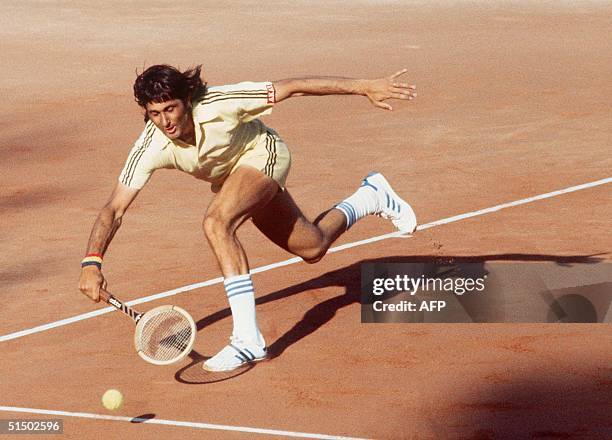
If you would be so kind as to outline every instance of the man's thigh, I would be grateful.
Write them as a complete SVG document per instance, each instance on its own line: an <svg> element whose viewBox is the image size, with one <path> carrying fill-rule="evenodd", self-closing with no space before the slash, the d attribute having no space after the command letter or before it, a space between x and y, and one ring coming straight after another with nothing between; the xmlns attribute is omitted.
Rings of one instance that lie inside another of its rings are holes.
<svg viewBox="0 0 612 440"><path fill-rule="evenodd" d="M295 254L299 254L305 249L310 249L318 247L322 241L322 232L306 218L287 190L283 191L279 191L268 204L255 211L252 217L253 222L258 229L267 237L276 244L286 250Z"/></svg>
<svg viewBox="0 0 612 440"><path fill-rule="evenodd" d="M236 227L250 217L256 212L269 204L279 191L279 186L274 180L260 171L249 166L239 166L225 181L222 187L213 199L208 208L207 215L217 217L229 222Z"/></svg>

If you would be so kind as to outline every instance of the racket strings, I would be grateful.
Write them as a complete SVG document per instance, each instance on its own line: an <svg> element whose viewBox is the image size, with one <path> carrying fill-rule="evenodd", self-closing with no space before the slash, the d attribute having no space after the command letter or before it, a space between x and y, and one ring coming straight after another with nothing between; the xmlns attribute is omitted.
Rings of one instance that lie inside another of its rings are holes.
<svg viewBox="0 0 612 440"><path fill-rule="evenodd" d="M143 325L140 343L142 352L150 358L160 361L167 361L180 357L188 346L192 336L192 328L188 319L181 313L175 310L169 309L156 314L148 319Z"/></svg>

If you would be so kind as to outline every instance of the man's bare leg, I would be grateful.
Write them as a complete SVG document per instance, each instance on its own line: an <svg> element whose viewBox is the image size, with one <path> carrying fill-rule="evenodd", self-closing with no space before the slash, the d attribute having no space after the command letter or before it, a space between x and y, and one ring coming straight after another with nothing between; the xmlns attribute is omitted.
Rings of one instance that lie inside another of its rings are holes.
<svg viewBox="0 0 612 440"><path fill-rule="evenodd" d="M314 222L307 220L287 190L277 194L270 203L253 215L253 222L267 237L284 249L303 258L307 263L315 263L323 257L333 242L356 222L367 215L374 214L390 219L399 230L406 233L412 233L416 227L416 217L410 205L399 197L380 173L370 173L362 182L361 186L350 196L331 209L320 214Z"/></svg>
<svg viewBox="0 0 612 440"><path fill-rule="evenodd" d="M232 313L234 327L230 344L213 357L204 363L204 368L213 371L225 371L232 370L246 363L263 359L267 356L265 342L259 330L256 317L254 291L249 272L248 259L236 235L237 228L256 211L268 204L279 190L278 184L272 179L254 168L244 166L239 168L227 178L222 187L209 206L203 222L203 229L217 260L224 277L224 285Z"/></svg>
<svg viewBox="0 0 612 440"><path fill-rule="evenodd" d="M314 222L308 221L287 190L278 193L263 209L257 211L253 216L253 222L262 233L279 246L293 254L299 256L309 263L314 263L320 260L334 241L346 231L347 221L343 213L337 209L331 209L320 214Z"/></svg>
<svg viewBox="0 0 612 440"><path fill-rule="evenodd" d="M254 168L242 166L229 176L208 207L203 223L204 232L216 256L223 275L227 277L248 273L248 263L246 255L236 236L236 229L256 211L267 205L274 197L278 191L278 184L272 179Z"/></svg>
<svg viewBox="0 0 612 440"><path fill-rule="evenodd" d="M390 219L403 232L413 232L416 227L416 218L410 206L395 194L382 175L375 173L369 175L355 193L330 210L323 212L313 223L307 219L287 191L280 192L275 181L253 168L241 167L226 180L222 189L210 205L204 224L206 235L216 255L225 278L225 285L234 320L234 336L247 335L244 339L250 339L256 343L236 346L231 344L210 360L205 363L205 368L216 371L236 368L242 362L255 361L266 357L265 348L261 351L263 340L256 323L254 294L246 256L236 236L236 230L247 218L252 217L254 224L270 239L279 246L311 263L319 261L337 238L359 219L370 214L378 214ZM250 296L246 299L245 289L250 291ZM242 304L233 305L243 299Z"/></svg>

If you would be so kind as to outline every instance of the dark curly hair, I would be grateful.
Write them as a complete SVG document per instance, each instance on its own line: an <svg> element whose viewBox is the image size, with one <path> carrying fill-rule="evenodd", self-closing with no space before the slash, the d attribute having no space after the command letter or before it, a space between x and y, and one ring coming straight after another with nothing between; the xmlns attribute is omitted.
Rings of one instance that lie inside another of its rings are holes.
<svg viewBox="0 0 612 440"><path fill-rule="evenodd" d="M179 99L186 103L188 99L206 91L206 82L203 82L200 76L202 66L198 65L191 69L181 72L174 67L167 65L153 65L137 76L133 87L135 100L141 107L146 108L146 104L151 103L158 103L175 99Z"/></svg>

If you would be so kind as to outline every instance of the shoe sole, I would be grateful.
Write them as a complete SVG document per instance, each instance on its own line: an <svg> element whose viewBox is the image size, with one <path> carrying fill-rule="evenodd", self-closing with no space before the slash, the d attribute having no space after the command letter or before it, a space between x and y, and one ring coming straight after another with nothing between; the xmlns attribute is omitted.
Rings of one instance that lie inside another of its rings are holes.
<svg viewBox="0 0 612 440"><path fill-rule="evenodd" d="M245 362L235 367L226 369L212 369L206 366L206 362L205 364L204 362L202 367L205 371L212 372L230 372L258 362L264 361L269 359L269 356L264 356L266 357L257 358L247 362Z"/></svg>
<svg viewBox="0 0 612 440"><path fill-rule="evenodd" d="M415 212L407 202L397 195L385 177L380 172L373 172L367 175L365 180L375 179L373 183L379 183L379 186L384 188L389 194L391 196L400 202L402 207L402 211L403 213L405 208L408 213L408 220L392 220L392 222L401 233L414 233L417 227L417 221ZM411 221L405 226L401 226L397 223L403 224L408 221Z"/></svg>

